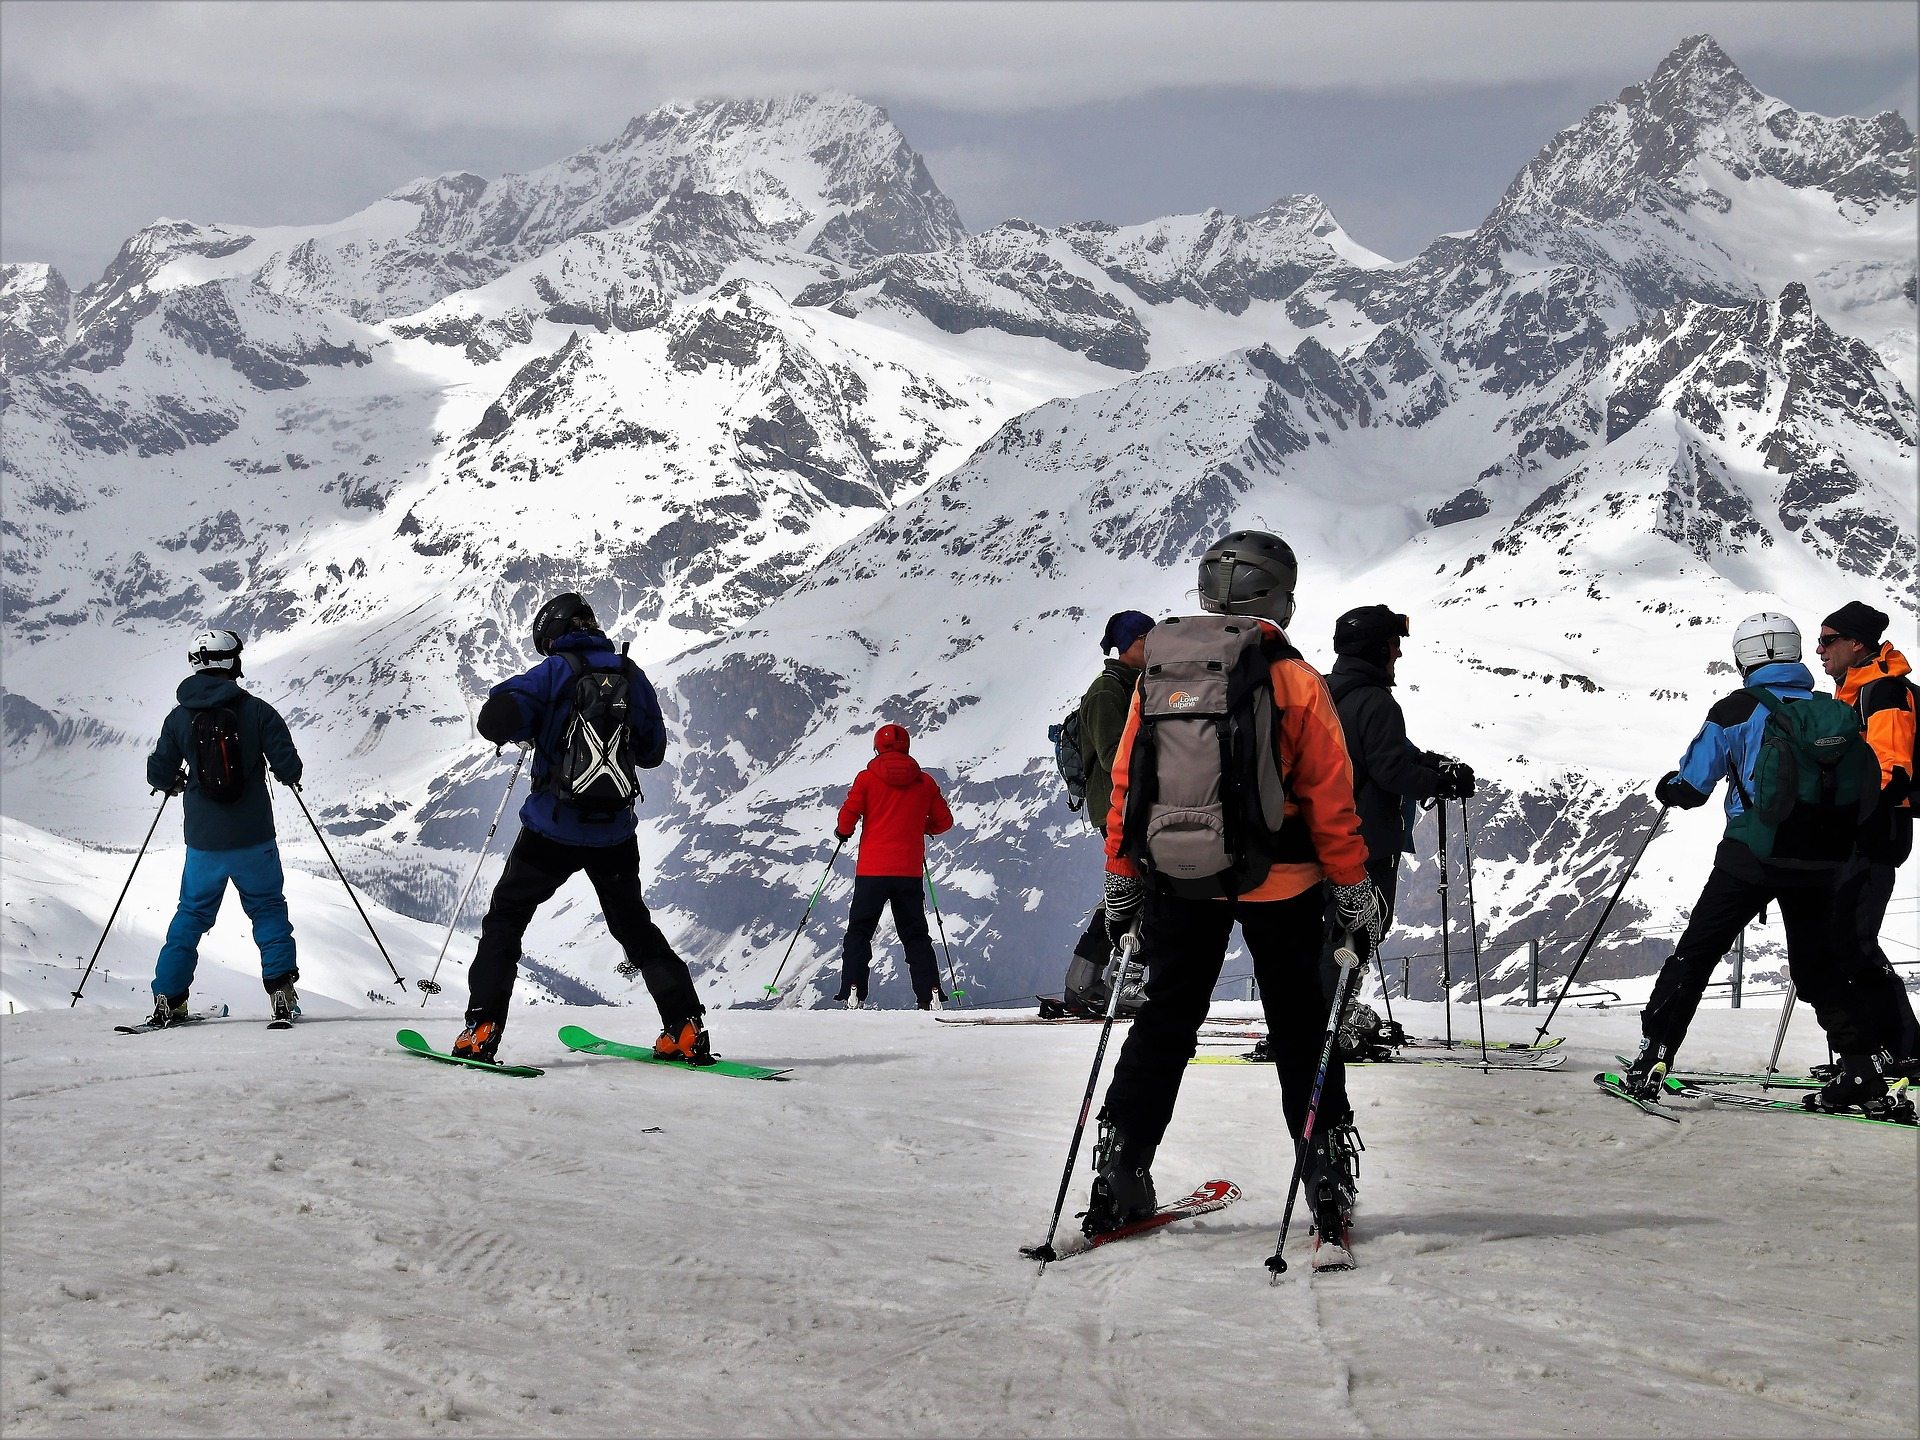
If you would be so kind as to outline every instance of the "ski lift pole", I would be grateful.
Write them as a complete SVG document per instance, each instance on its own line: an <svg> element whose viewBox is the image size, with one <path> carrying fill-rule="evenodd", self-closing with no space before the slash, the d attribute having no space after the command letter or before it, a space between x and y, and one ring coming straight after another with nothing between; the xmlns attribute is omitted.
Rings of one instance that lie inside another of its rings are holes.
<svg viewBox="0 0 1920 1440"><path fill-rule="evenodd" d="M106 923L99 941L72 996L70 1008L76 1006L122 904L168 802L172 798L173 790L163 791L161 803L138 852L132 867Z"/></svg>
<svg viewBox="0 0 1920 1440"><path fill-rule="evenodd" d="M1602 913L1585 943L1549 1012L1538 1028L1533 1043L1537 1044L1546 1034L1551 1021L1569 993L1580 969L1603 929L1606 921L1624 892L1626 886L1655 835L1658 833L1669 807L1663 803L1645 837L1622 876Z"/></svg>
<svg viewBox="0 0 1920 1440"><path fill-rule="evenodd" d="M298 785L288 785L315 834L355 908L368 929L377 949L395 977L395 983L404 989L405 981L392 961L353 889L345 876L326 841L323 833L306 805Z"/></svg>
<svg viewBox="0 0 1920 1440"><path fill-rule="evenodd" d="M949 994L956 998L964 997L966 992L957 985L950 951L944 931L944 925L929 868L923 859L923 871L941 939L942 947L946 957L949 980Z"/></svg>
<svg viewBox="0 0 1920 1440"><path fill-rule="evenodd" d="M764 988L769 997L778 997L778 981L797 941L804 929L812 911L845 843L846 837L836 836L837 843L811 895L798 927L792 937L773 978Z"/></svg>
<svg viewBox="0 0 1920 1440"><path fill-rule="evenodd" d="M1469 928L1474 974L1480 1041L1483 1065L1487 1060L1487 1042L1485 1030L1483 982L1480 961L1480 950L1474 892L1474 866L1471 845L1469 814L1466 798L1462 798L1460 804L1462 826Z"/></svg>
<svg viewBox="0 0 1920 1440"><path fill-rule="evenodd" d="M449 947L460 916L477 881L489 849L526 758L529 749L521 748L515 766L485 838L474 869L453 910L447 932L429 977L416 983L423 994L422 1009L427 1003L427 998L442 991L437 982L437 974Z"/></svg>

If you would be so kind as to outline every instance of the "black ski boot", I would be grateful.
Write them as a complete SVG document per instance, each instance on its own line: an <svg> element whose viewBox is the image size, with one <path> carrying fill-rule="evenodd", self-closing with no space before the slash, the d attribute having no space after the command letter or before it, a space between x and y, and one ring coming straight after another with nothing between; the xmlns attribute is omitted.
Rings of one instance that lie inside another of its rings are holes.
<svg viewBox="0 0 1920 1440"><path fill-rule="evenodd" d="M1644 1038L1638 1054L1622 1076L1623 1088L1640 1100L1655 1101L1660 1097L1662 1083L1668 1071L1672 1057L1672 1047Z"/></svg>
<svg viewBox="0 0 1920 1440"><path fill-rule="evenodd" d="M184 994L176 998L155 994L155 1010L146 1023L157 1028L163 1028L178 1023L188 1016L188 996Z"/></svg>
<svg viewBox="0 0 1920 1440"><path fill-rule="evenodd" d="M300 1014L297 992L290 980L278 981L267 991L272 1012L271 1028L288 1028Z"/></svg>
<svg viewBox="0 0 1920 1440"><path fill-rule="evenodd" d="M1818 1090L1807 1096L1803 1103L1806 1109L1837 1113L1856 1109L1866 1110L1868 1106L1889 1096L1887 1084L1870 1055L1842 1055L1839 1059L1836 1073Z"/></svg>
<svg viewBox="0 0 1920 1440"><path fill-rule="evenodd" d="M1273 1063L1274 1059L1271 1049L1269 1036L1256 1040L1250 1051L1246 1052L1245 1058L1249 1061L1255 1063Z"/></svg>
<svg viewBox="0 0 1920 1440"><path fill-rule="evenodd" d="M1087 1211L1083 1215L1082 1231L1090 1238L1152 1215L1158 1207L1150 1167L1157 1147L1133 1141L1113 1125L1103 1107L1098 1119L1099 1129L1094 1156L1096 1174Z"/></svg>
<svg viewBox="0 0 1920 1440"><path fill-rule="evenodd" d="M1317 1138L1309 1154L1303 1178L1311 1201L1315 1247L1310 1266L1317 1272L1353 1269L1350 1232L1357 1201L1358 1156L1364 1145L1350 1116L1327 1132L1323 1141Z"/></svg>

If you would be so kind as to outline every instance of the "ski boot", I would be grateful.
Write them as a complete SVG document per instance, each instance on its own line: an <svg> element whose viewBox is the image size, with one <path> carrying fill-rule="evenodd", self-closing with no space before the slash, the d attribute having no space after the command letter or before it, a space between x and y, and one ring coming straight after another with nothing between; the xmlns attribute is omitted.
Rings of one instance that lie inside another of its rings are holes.
<svg viewBox="0 0 1920 1440"><path fill-rule="evenodd" d="M289 1027L300 1014L300 1010L297 993L291 980L278 980L267 990L273 1017L271 1023L274 1028Z"/></svg>
<svg viewBox="0 0 1920 1440"><path fill-rule="evenodd" d="M1263 1037L1255 1041L1251 1050L1246 1053L1245 1057L1248 1061L1256 1063L1271 1063L1275 1060L1271 1048L1270 1037Z"/></svg>
<svg viewBox="0 0 1920 1440"><path fill-rule="evenodd" d="M1137 1143L1113 1126L1104 1107L1098 1118L1099 1129L1094 1154L1096 1176L1093 1182L1088 1209L1082 1215L1082 1231L1090 1238L1154 1214L1158 1206L1150 1169L1157 1146Z"/></svg>
<svg viewBox="0 0 1920 1440"><path fill-rule="evenodd" d="M493 1063L504 1031L504 1020L470 1020L454 1043L450 1053L458 1058Z"/></svg>
<svg viewBox="0 0 1920 1440"><path fill-rule="evenodd" d="M653 1052L656 1057L702 1066L714 1064L716 1059L711 1050L709 1036L699 1015L667 1025L654 1043Z"/></svg>
<svg viewBox="0 0 1920 1440"><path fill-rule="evenodd" d="M176 998L156 994L154 1011L146 1023L159 1029L179 1023L188 1016L188 996L184 994Z"/></svg>
<svg viewBox="0 0 1920 1440"><path fill-rule="evenodd" d="M1370 1005L1355 1001L1348 1005L1336 1033L1336 1051L1345 1063L1374 1062L1392 1060L1395 1046L1405 1043L1404 1033L1396 1021L1389 1026Z"/></svg>
<svg viewBox="0 0 1920 1440"><path fill-rule="evenodd" d="M1802 1101L1805 1109L1833 1113L1844 1113L1857 1109L1873 1118L1912 1121L1914 1108L1907 1094L1908 1082L1901 1076L1891 1088L1876 1066L1874 1056L1844 1055L1838 1058L1837 1073Z"/></svg>
<svg viewBox="0 0 1920 1440"><path fill-rule="evenodd" d="M1621 1077L1624 1089L1638 1099L1651 1102L1659 1099L1664 1078L1668 1071L1672 1054L1671 1047L1643 1038L1639 1052Z"/></svg>
<svg viewBox="0 0 1920 1440"><path fill-rule="evenodd" d="M1353 1269L1350 1226L1357 1202L1358 1153L1365 1148L1350 1116L1327 1132L1324 1145L1317 1142L1309 1154L1306 1176L1302 1176L1311 1197L1315 1247L1310 1264L1315 1273Z"/></svg>

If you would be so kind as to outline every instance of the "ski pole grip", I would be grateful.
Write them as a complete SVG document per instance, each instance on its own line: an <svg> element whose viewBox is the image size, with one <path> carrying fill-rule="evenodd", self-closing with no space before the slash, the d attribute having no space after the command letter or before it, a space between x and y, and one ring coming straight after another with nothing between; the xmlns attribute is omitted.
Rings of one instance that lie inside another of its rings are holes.
<svg viewBox="0 0 1920 1440"><path fill-rule="evenodd" d="M1333 958L1338 966L1343 969L1351 969L1360 963L1359 947L1353 931L1349 928L1343 928L1336 931L1334 942Z"/></svg>

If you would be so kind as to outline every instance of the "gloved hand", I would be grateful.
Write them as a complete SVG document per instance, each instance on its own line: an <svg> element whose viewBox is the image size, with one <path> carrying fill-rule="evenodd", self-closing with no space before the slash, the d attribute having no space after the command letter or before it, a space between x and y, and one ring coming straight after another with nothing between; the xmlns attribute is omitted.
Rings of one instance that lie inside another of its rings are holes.
<svg viewBox="0 0 1920 1440"><path fill-rule="evenodd" d="M178 775L163 789L166 796L173 797L183 795L187 788L187 781L185 775Z"/></svg>
<svg viewBox="0 0 1920 1440"><path fill-rule="evenodd" d="M837 843L843 845L852 838L850 833L843 834L836 829L834 832Z"/></svg>
<svg viewBox="0 0 1920 1440"><path fill-rule="evenodd" d="M1439 762L1437 766L1440 784L1438 799L1463 800L1475 794L1476 780L1472 768L1463 762L1446 757L1437 757Z"/></svg>
<svg viewBox="0 0 1920 1440"><path fill-rule="evenodd" d="M1137 879L1110 873L1105 876L1103 904L1109 936L1117 943L1118 936L1130 926L1145 897L1145 886Z"/></svg>
<svg viewBox="0 0 1920 1440"><path fill-rule="evenodd" d="M1680 777L1679 772L1675 770L1667 773L1654 787L1655 797L1662 805L1681 809L1693 809L1705 804L1709 798Z"/></svg>
<svg viewBox="0 0 1920 1440"><path fill-rule="evenodd" d="M1377 885L1370 878L1348 884L1330 883L1337 917L1342 925L1358 934L1365 933L1372 947L1377 947L1384 935L1385 921L1385 906Z"/></svg>

